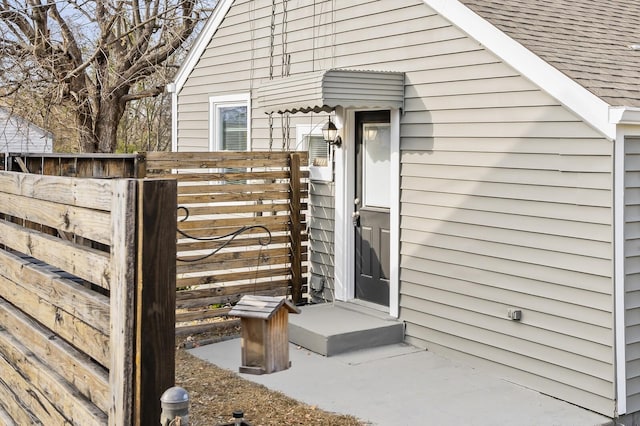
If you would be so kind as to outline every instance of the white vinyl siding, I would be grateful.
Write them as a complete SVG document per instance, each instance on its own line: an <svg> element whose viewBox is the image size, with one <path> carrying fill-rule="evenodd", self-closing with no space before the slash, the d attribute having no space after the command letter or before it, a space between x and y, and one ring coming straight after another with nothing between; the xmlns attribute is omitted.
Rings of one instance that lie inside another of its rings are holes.
<svg viewBox="0 0 640 426"><path fill-rule="evenodd" d="M13 114L8 110L0 107L0 153L51 153L53 150L53 138L51 134L23 119Z"/></svg>
<svg viewBox="0 0 640 426"><path fill-rule="evenodd" d="M401 116L400 319L406 323L407 341L420 347L453 350L497 368L500 374L518 383L609 416L614 416L614 391L612 219L613 144L524 77L430 9L421 0L288 1L287 52L291 57L291 74L334 68L405 72L405 107ZM179 96L178 141L181 150L206 146L206 104L209 95L249 91L269 77L271 4L269 0L236 1ZM333 205L331 184L311 183L310 256L312 274L333 278ZM271 132L266 115L252 114L253 149L267 149L274 134L273 149L281 149L281 118L276 114ZM274 48L274 79L280 79L282 14L279 1ZM298 124L323 121L323 115L291 115L291 130ZM522 322L507 319L507 308L523 309Z"/></svg>
<svg viewBox="0 0 640 426"><path fill-rule="evenodd" d="M627 412L631 413L640 410L640 138L626 138L625 143L625 262L625 316L627 400Z"/></svg>
<svg viewBox="0 0 640 426"><path fill-rule="evenodd" d="M334 300L334 227L334 184L330 182L311 181L310 186L309 213L309 226L310 278L311 296L314 302L329 301Z"/></svg>

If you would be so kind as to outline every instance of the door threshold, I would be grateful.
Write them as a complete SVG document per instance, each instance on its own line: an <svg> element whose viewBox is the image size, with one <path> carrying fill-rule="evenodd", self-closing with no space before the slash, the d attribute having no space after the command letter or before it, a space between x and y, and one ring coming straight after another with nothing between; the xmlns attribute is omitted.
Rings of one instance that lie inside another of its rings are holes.
<svg viewBox="0 0 640 426"><path fill-rule="evenodd" d="M380 312L389 315L390 311L388 306L378 304L360 299L351 299L344 303L362 307Z"/></svg>

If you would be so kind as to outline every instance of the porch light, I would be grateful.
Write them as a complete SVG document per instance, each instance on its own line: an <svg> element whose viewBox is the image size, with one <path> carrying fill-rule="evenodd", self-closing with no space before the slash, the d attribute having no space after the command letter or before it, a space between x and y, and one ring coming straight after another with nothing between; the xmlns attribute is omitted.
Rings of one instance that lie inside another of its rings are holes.
<svg viewBox="0 0 640 426"><path fill-rule="evenodd" d="M376 139L377 135L377 127L371 126L365 130L366 139L370 141L372 141Z"/></svg>
<svg viewBox="0 0 640 426"><path fill-rule="evenodd" d="M341 137L338 134L338 130L334 123L331 121L330 117L328 121L322 128L323 136L325 142L336 147L340 147L342 143Z"/></svg>

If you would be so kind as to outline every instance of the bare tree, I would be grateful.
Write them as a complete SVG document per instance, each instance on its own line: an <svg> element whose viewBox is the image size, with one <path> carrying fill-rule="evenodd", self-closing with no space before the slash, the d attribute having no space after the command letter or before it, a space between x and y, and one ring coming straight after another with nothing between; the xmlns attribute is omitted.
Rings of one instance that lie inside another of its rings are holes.
<svg viewBox="0 0 640 426"><path fill-rule="evenodd" d="M117 144L117 129L129 102L155 96L163 92L165 83L159 78L152 79L159 84L152 87L142 82L167 64L171 57L179 51L204 15L195 0L0 0L0 96L8 97L20 93L20 98L38 96L46 107L62 106L73 115L73 126L77 129L82 150L86 152L114 152Z"/></svg>

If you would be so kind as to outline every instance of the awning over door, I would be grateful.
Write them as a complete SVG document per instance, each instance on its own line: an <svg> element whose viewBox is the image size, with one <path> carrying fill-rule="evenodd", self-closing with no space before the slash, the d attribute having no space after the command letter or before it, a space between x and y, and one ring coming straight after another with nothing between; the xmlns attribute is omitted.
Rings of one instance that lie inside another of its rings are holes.
<svg viewBox="0 0 640 426"><path fill-rule="evenodd" d="M256 91L254 107L266 113L327 112L333 110L336 106L359 108L394 108L401 109L404 105L404 73L372 71L360 71L334 69L294 75L287 77L277 77L272 80L262 84Z"/></svg>

